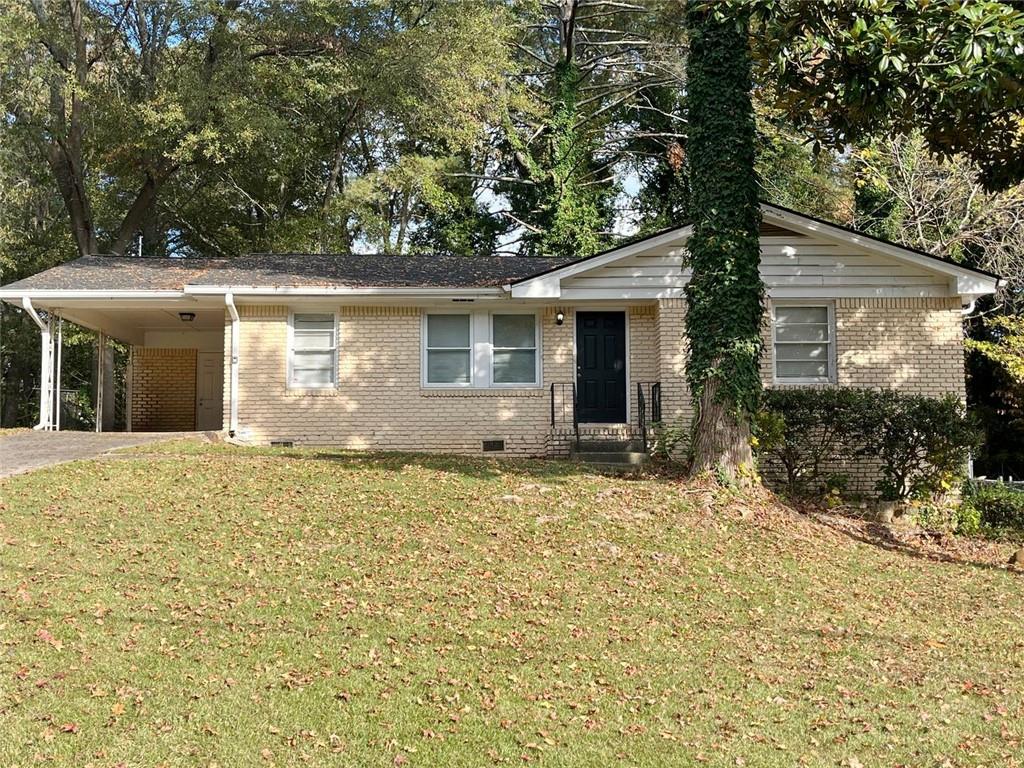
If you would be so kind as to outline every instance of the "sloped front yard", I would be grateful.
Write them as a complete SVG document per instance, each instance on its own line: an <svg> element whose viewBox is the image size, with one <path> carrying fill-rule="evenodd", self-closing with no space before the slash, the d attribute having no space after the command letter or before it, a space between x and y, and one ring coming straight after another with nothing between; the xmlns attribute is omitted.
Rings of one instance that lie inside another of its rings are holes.
<svg viewBox="0 0 1024 768"><path fill-rule="evenodd" d="M177 441L120 458L76 463L0 481L0 765L270 765L673 765L1021 765L1024 749L1024 577L1000 568L941 562L866 543L821 523L661 477L628 480L600 476L560 463L495 463L410 456L352 456L296 451L252 451Z"/></svg>

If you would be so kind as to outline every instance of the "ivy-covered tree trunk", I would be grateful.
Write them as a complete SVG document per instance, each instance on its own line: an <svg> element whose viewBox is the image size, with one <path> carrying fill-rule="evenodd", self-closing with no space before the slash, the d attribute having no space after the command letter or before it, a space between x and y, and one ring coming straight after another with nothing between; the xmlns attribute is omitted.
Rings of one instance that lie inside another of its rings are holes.
<svg viewBox="0 0 1024 768"><path fill-rule="evenodd" d="M743 468L751 465L750 426L760 394L759 360L762 346L760 327L763 314L763 285L758 272L760 212L755 168L755 125L751 99L751 69L746 20L742 10L719 15L711 3L691 3L687 11L690 44L688 86L690 201L694 231L688 245L692 275L686 290L687 302L686 330L689 346L687 375L696 412L692 434L692 472L714 471L732 479L744 476Z"/></svg>

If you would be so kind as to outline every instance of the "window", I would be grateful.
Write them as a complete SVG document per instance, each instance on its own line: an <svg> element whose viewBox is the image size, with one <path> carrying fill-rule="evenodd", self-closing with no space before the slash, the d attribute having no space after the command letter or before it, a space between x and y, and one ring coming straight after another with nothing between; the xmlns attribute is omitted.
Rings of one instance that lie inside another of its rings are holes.
<svg viewBox="0 0 1024 768"><path fill-rule="evenodd" d="M536 316L531 314L494 314L492 318L492 332L491 383L497 385L534 385L538 383L537 377Z"/></svg>
<svg viewBox="0 0 1024 768"><path fill-rule="evenodd" d="M774 304L774 368L776 381L794 383L825 383L834 381L833 347L834 343L834 312L831 304L808 305Z"/></svg>
<svg viewBox="0 0 1024 768"><path fill-rule="evenodd" d="M476 312L427 314L423 321L422 377L423 385L429 387L505 387L540 386L538 321L534 313L490 313Z"/></svg>
<svg viewBox="0 0 1024 768"><path fill-rule="evenodd" d="M292 317L288 381L291 388L328 388L336 385L336 323L334 313L318 313L300 314L296 313Z"/></svg>
<svg viewBox="0 0 1024 768"><path fill-rule="evenodd" d="M431 384L440 384L466 386L472 384L472 352L470 314L432 314L427 316L426 329L426 383Z"/></svg>

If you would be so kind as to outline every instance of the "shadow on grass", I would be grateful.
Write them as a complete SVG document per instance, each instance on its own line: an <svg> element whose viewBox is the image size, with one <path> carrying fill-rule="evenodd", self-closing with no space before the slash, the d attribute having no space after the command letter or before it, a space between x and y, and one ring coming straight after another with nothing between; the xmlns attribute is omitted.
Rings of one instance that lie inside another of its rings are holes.
<svg viewBox="0 0 1024 768"><path fill-rule="evenodd" d="M597 476L618 479L627 482L635 481L678 482L685 478L684 468L678 464L651 460L639 468L626 465L620 468L584 463L565 458L484 457L422 452L388 452L309 447L276 447L209 444L168 443L163 450L147 450L147 446L120 451L102 457L111 460L178 458L189 456L208 457L280 459L331 463L343 470L366 470L390 472L399 472L412 466L431 471L453 473L479 480L492 480L510 475L519 476L528 481L555 483L582 476Z"/></svg>
<svg viewBox="0 0 1024 768"><path fill-rule="evenodd" d="M921 560L933 562L974 567L982 569L1006 571L1020 575L1024 573L1011 568L1007 568L1005 564L982 559L965 552L946 549L928 549L898 536L890 526L878 522L864 521L858 518L829 517L812 513L806 516L809 520L860 543ZM916 537L940 541L943 534L933 531L921 531ZM841 522L849 520L848 525Z"/></svg>
<svg viewBox="0 0 1024 768"><path fill-rule="evenodd" d="M625 466L621 469L602 465L589 464L565 458L483 458L442 454L403 452L394 453L347 451L316 449L280 449L271 455L294 459L333 462L347 469L356 470L362 468L398 472L412 465L426 470L455 473L476 479L487 480L512 475L536 481L556 482L585 475L593 475L618 479L628 482L636 480L674 482L682 479L685 475L679 466L654 462L636 468Z"/></svg>

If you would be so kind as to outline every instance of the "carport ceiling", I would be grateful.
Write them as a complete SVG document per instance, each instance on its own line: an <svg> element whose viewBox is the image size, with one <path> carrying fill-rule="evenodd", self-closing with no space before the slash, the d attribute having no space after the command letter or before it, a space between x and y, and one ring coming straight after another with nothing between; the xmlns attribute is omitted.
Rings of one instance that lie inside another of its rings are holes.
<svg viewBox="0 0 1024 768"><path fill-rule="evenodd" d="M202 331L223 330L225 322L224 309L202 308L192 305L180 303L176 306L145 308L140 307L126 308L107 308L101 309L66 306L53 310L68 320L95 331L100 331L125 343L140 345L144 343L144 334L148 331ZM195 319L189 322L182 321L178 312L195 312Z"/></svg>

